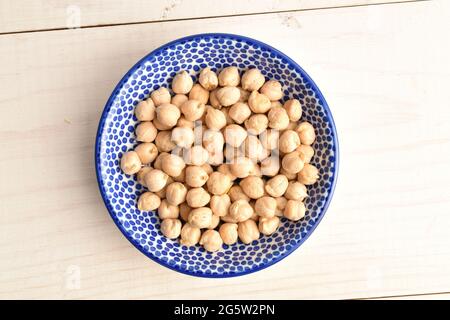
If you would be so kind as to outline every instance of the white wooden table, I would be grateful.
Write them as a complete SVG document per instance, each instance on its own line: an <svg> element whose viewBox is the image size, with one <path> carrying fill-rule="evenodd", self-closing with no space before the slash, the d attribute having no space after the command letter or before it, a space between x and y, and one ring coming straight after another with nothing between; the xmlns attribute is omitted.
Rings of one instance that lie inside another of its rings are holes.
<svg viewBox="0 0 450 320"><path fill-rule="evenodd" d="M384 298L450 298L450 22L450 0L418 1L357 0L219 1L212 6L208 0L122 1L27 1L1 0L0 8L0 298L60 298L65 299L114 298L207 298ZM340 137L341 160L338 184L331 206L320 226L302 247L280 263L255 274L229 279L194 278L171 271L153 262L137 251L119 232L108 215L98 191L94 169L94 142L99 117L108 96L121 77L137 60L156 47L179 37L202 32L238 33L258 39L280 49L302 65L318 84L332 109Z"/></svg>

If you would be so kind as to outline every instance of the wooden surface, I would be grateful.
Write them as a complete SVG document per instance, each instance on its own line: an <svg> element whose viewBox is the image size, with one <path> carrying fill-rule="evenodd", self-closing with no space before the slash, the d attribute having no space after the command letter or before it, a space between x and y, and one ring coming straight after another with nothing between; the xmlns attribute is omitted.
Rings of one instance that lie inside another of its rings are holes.
<svg viewBox="0 0 450 320"><path fill-rule="evenodd" d="M450 171L450 111L449 107L450 49L448 38L450 7L449 0L428 1L247 15L229 17L135 24L126 24L124 12L113 17L96 23L120 22L125 24L115 26L6 34L0 35L0 177L0 298L59 298L63 299L114 298L210 298L399 298L413 298L425 294L448 298L450 290ZM109 217L99 194L94 171L94 143L98 120L108 96L123 74L141 57L158 46L179 37L200 32L221 32L238 33L258 39L280 49L302 65L322 90L333 112L340 140L341 159L338 183L332 204L320 225L300 249L278 264L251 275L228 279L204 279L178 274L153 262L140 253L125 239ZM43 25L30 23L35 13L23 11L18 25L2 22L3 31L58 27L50 17ZM14 10L6 14L4 8L14 9L14 1L4 1L0 12L12 21ZM321 6L336 6L336 1L323 1ZM191 11L183 10L184 17L197 16ZM267 0L264 11L273 10Z"/></svg>

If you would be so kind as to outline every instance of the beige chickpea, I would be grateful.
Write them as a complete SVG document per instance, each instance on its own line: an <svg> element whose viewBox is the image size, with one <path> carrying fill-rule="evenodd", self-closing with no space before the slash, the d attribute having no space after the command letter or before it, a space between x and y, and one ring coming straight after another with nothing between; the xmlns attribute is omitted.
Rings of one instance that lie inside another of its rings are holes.
<svg viewBox="0 0 450 320"><path fill-rule="evenodd" d="M166 199L168 203L174 206L177 206L184 202L186 199L187 192L187 188L182 183L178 182L174 182L170 184L169 184L166 189Z"/></svg>
<svg viewBox="0 0 450 320"><path fill-rule="evenodd" d="M240 240L245 244L249 244L254 241L259 239L260 234L259 231L258 227L255 221L251 219L241 222L239 222L238 227L238 235Z"/></svg>
<svg viewBox="0 0 450 320"><path fill-rule="evenodd" d="M268 236L272 234L277 230L280 223L280 221L279 217L275 216L273 217L267 218L263 218L259 219L258 227L260 232L263 234Z"/></svg>
<svg viewBox="0 0 450 320"><path fill-rule="evenodd" d="M231 200L228 194L224 194L222 195L213 195L211 198L210 203L210 207L214 215L221 217L227 215L231 204Z"/></svg>
<svg viewBox="0 0 450 320"><path fill-rule="evenodd" d="M287 188L286 192L284 193L284 197L289 200L294 200L303 201L307 196L307 189L305 185L297 181L290 181Z"/></svg>
<svg viewBox="0 0 450 320"><path fill-rule="evenodd" d="M217 228L217 227L219 224L221 220L222 219L218 216L213 214L212 217L211 224L206 228L209 229L213 229Z"/></svg>
<svg viewBox="0 0 450 320"><path fill-rule="evenodd" d="M239 101L240 93L239 89L235 87L229 86L228 86L220 88L215 94L221 106L230 106L238 102Z"/></svg>
<svg viewBox="0 0 450 320"><path fill-rule="evenodd" d="M191 187L196 188L203 186L206 182L208 180L209 176L205 170L200 166L188 166L186 169L185 176L185 180L187 185Z"/></svg>
<svg viewBox="0 0 450 320"><path fill-rule="evenodd" d="M162 162L165 156L169 155L168 154L167 152L161 152L154 161L153 163L153 167L156 169L162 170Z"/></svg>
<svg viewBox="0 0 450 320"><path fill-rule="evenodd" d="M296 200L288 200L285 207L283 214L286 218L293 221L297 221L301 219L305 216L306 208L303 202Z"/></svg>
<svg viewBox="0 0 450 320"><path fill-rule="evenodd" d="M156 209L160 206L161 202L161 199L155 194L151 192L144 192L144 193L140 195L137 206L139 210L144 211L152 211Z"/></svg>
<svg viewBox="0 0 450 320"><path fill-rule="evenodd" d="M137 153L142 164L148 164L154 161L156 158L158 154L158 149L154 143L141 143L135 148L135 152Z"/></svg>
<svg viewBox="0 0 450 320"><path fill-rule="evenodd" d="M158 169L153 169L145 175L144 180L147 187L151 192L157 192L164 188L166 185L169 176L165 173L162 171Z"/></svg>
<svg viewBox="0 0 450 320"><path fill-rule="evenodd" d="M289 130L293 130L295 131L296 126L297 128L298 123L296 122L291 121L286 129Z"/></svg>
<svg viewBox="0 0 450 320"><path fill-rule="evenodd" d="M173 177L174 182L183 182L184 184L185 180L185 172L186 168L184 168L178 176Z"/></svg>
<svg viewBox="0 0 450 320"><path fill-rule="evenodd" d="M297 147L296 151L299 152L301 158L304 163L310 163L311 160L314 155L314 150L311 146L305 145L299 145L301 146Z"/></svg>
<svg viewBox="0 0 450 320"><path fill-rule="evenodd" d="M219 229L219 233L224 243L228 245L231 245L237 242L238 236L238 225L235 223L225 223L221 225Z"/></svg>
<svg viewBox="0 0 450 320"><path fill-rule="evenodd" d="M260 134L260 140L262 144L265 149L270 150L278 149L279 141L279 134L278 130L272 129L267 129Z"/></svg>
<svg viewBox="0 0 450 320"><path fill-rule="evenodd" d="M121 168L124 173L130 175L137 173L141 168L142 164L137 152L133 151L128 151L122 155L121 162Z"/></svg>
<svg viewBox="0 0 450 320"><path fill-rule="evenodd" d="M191 189L187 192L186 199L187 204L192 208L197 208L206 206L210 201L211 196L210 195L204 188L200 187L196 187Z"/></svg>
<svg viewBox="0 0 450 320"><path fill-rule="evenodd" d="M237 219L232 218L231 216L227 214L226 216L221 217L221 220L226 223L239 223L235 220Z"/></svg>
<svg viewBox="0 0 450 320"><path fill-rule="evenodd" d="M137 174L137 179L138 183L146 187L145 181L144 178L147 173L152 170L153 170L153 168L148 166L143 166Z"/></svg>
<svg viewBox="0 0 450 320"><path fill-rule="evenodd" d="M239 102L247 102L249 97L251 93L251 92L245 90L240 87L237 88L240 90L240 95Z"/></svg>
<svg viewBox="0 0 450 320"><path fill-rule="evenodd" d="M172 177L176 177L180 175L185 167L185 164L183 160L180 156L174 154L170 154L165 157L163 162L162 163L162 170L167 174Z"/></svg>
<svg viewBox="0 0 450 320"><path fill-rule="evenodd" d="M173 142L178 146L183 148L187 148L191 147L194 142L195 137L192 129L183 127L175 127L171 132L171 141Z"/></svg>
<svg viewBox="0 0 450 320"><path fill-rule="evenodd" d="M268 196L264 196L256 200L255 205L255 212L261 217L265 218L269 218L275 216L276 208L277 206L276 199L272 197Z"/></svg>
<svg viewBox="0 0 450 320"><path fill-rule="evenodd" d="M196 145L184 151L183 158L186 163L191 165L200 166L204 164L208 161L209 155L208 151L200 145Z"/></svg>
<svg viewBox="0 0 450 320"><path fill-rule="evenodd" d="M286 191L288 187L289 183L288 179L285 175L279 174L272 178L267 181L265 185L265 190L270 196L275 197L281 197Z"/></svg>
<svg viewBox="0 0 450 320"><path fill-rule="evenodd" d="M170 103L171 99L171 96L169 90L166 88L162 87L152 92L151 95L150 95L153 102L156 107L161 105Z"/></svg>
<svg viewBox="0 0 450 320"><path fill-rule="evenodd" d="M189 207L187 203L185 202L179 205L179 215L183 221L187 222L188 221L188 217L192 209L193 208Z"/></svg>
<svg viewBox="0 0 450 320"><path fill-rule="evenodd" d="M199 241L201 237L201 230L198 228L193 226L188 223L184 224L181 230L181 235L180 244L186 246L192 246L196 245Z"/></svg>
<svg viewBox="0 0 450 320"><path fill-rule="evenodd" d="M215 72L213 71L208 67L206 67L200 72L199 77L199 82L201 86L205 89L209 91L214 90L218 85L218 78Z"/></svg>
<svg viewBox="0 0 450 320"><path fill-rule="evenodd" d="M282 159L282 165L283 169L290 173L297 173L301 171L303 169L304 165L303 161L302 161L298 152L294 151L285 155Z"/></svg>
<svg viewBox="0 0 450 320"><path fill-rule="evenodd" d="M304 184L305 185L312 185L316 183L319 178L319 170L314 166L310 164L305 164L301 171L298 173L298 177L297 177L299 182Z"/></svg>
<svg viewBox="0 0 450 320"><path fill-rule="evenodd" d="M172 84L172 91L176 94L186 94L190 92L193 86L193 81L190 75L185 71L182 71L175 75L173 79Z"/></svg>
<svg viewBox="0 0 450 320"><path fill-rule="evenodd" d="M264 182L262 178L255 176L248 176L240 181L240 185L244 193L252 199L257 199L263 196L265 192L264 187Z"/></svg>
<svg viewBox="0 0 450 320"><path fill-rule="evenodd" d="M155 139L157 134L157 130L153 123L151 122L141 122L136 128L136 140L142 142L153 142Z"/></svg>
<svg viewBox="0 0 450 320"><path fill-rule="evenodd" d="M285 130L281 135L279 139L279 148L281 152L285 153L289 153L294 151L300 144L300 140L298 135L295 131L291 130Z"/></svg>
<svg viewBox="0 0 450 320"><path fill-rule="evenodd" d="M202 167L208 175L208 176L214 171L211 165L207 163L204 164L199 167Z"/></svg>
<svg viewBox="0 0 450 320"><path fill-rule="evenodd" d="M188 128L193 130L195 126L195 123L196 122L187 120L184 116L181 116L177 122L177 127Z"/></svg>
<svg viewBox="0 0 450 320"><path fill-rule="evenodd" d="M251 110L246 102L237 102L230 107L229 111L229 115L233 121L239 124L242 124L245 120L249 118L251 114Z"/></svg>
<svg viewBox="0 0 450 320"><path fill-rule="evenodd" d="M158 208L158 216L162 219L177 219L179 216L179 208L177 205L173 205L169 203L167 199L162 199L160 205Z"/></svg>
<svg viewBox="0 0 450 320"><path fill-rule="evenodd" d="M147 99L147 100L140 101L136 107L135 112L136 118L140 121L152 121L155 117L155 106L152 100L151 99Z"/></svg>
<svg viewBox="0 0 450 320"><path fill-rule="evenodd" d="M178 120L181 116L180 109L176 106L172 104L168 103L160 105L156 108L156 117L159 122L164 125L172 127L176 125Z"/></svg>
<svg viewBox="0 0 450 320"><path fill-rule="evenodd" d="M229 176L220 172L216 171L210 175L208 180L207 181L207 187L209 192L214 195L220 195L224 194L228 191L232 184L232 183Z"/></svg>
<svg viewBox="0 0 450 320"><path fill-rule="evenodd" d="M310 123L306 122L302 122L297 126L295 130L298 134L300 138L301 144L306 145L312 145L315 140L316 137L315 132L313 127Z"/></svg>
<svg viewBox="0 0 450 320"><path fill-rule="evenodd" d="M249 219L253 215L254 211L252 207L247 200L237 200L230 205L229 212L229 216L233 219L238 222L241 222Z"/></svg>
<svg viewBox="0 0 450 320"><path fill-rule="evenodd" d="M159 131L156 137L155 142L155 143L157 147L160 152L169 152L173 150L176 146L176 145L172 140L171 135L172 135L171 131Z"/></svg>
<svg viewBox="0 0 450 320"><path fill-rule="evenodd" d="M173 127L171 126L163 125L163 124L159 122L157 118L155 116L155 118L152 122L156 129L159 130L169 130Z"/></svg>
<svg viewBox="0 0 450 320"><path fill-rule="evenodd" d="M205 130L203 134L203 147L209 152L218 152L223 150L223 146L225 142L224 137L221 131L219 131L208 129L210 130Z"/></svg>
<svg viewBox="0 0 450 320"><path fill-rule="evenodd" d="M275 80L270 80L266 82L265 82L263 86L261 87L260 92L268 97L271 101L275 101L280 100L283 96L282 86L281 86L280 82L279 82Z"/></svg>
<svg viewBox="0 0 450 320"><path fill-rule="evenodd" d="M247 136L247 133L245 129L240 126L236 124L230 124L225 127L223 135L224 135L225 141L228 144L233 147L239 147L245 140Z"/></svg>
<svg viewBox="0 0 450 320"><path fill-rule="evenodd" d="M261 162L260 166L261 174L267 176L271 177L276 176L279 172L280 168L280 164L279 155L275 154L268 157Z"/></svg>
<svg viewBox="0 0 450 320"><path fill-rule="evenodd" d="M249 197L243 192L242 188L238 185L233 185L228 192L231 202L234 202L240 200L245 200L248 202L250 201L250 197Z"/></svg>
<svg viewBox="0 0 450 320"><path fill-rule="evenodd" d="M234 161L230 163L230 172L235 176L239 178L244 178L250 175L254 168L254 162L250 159L244 156L239 156L241 157L237 157Z"/></svg>
<svg viewBox="0 0 450 320"><path fill-rule="evenodd" d="M217 171L228 176L230 179L230 181L233 181L237 179L238 178L231 173L230 165L226 163L222 163L224 164L219 165L217 169Z"/></svg>
<svg viewBox="0 0 450 320"><path fill-rule="evenodd" d="M208 128L214 130L219 130L226 126L226 119L225 115L221 110L215 109L212 107L208 107L206 111L205 120L205 122Z"/></svg>
<svg viewBox="0 0 450 320"><path fill-rule="evenodd" d="M292 180L298 179L297 178L297 173L291 173L287 171L283 168L281 166L279 173L287 177L289 181Z"/></svg>
<svg viewBox="0 0 450 320"><path fill-rule="evenodd" d="M153 192L157 195L162 199L164 199L166 195L166 191L167 185L168 185L174 182L172 178L170 177L168 177L166 184L161 190Z"/></svg>
<svg viewBox="0 0 450 320"><path fill-rule="evenodd" d="M290 121L288 115L286 111L283 107L274 107L269 110L268 115L269 124L267 125L271 128L278 130L285 130L289 125Z"/></svg>
<svg viewBox="0 0 450 320"><path fill-rule="evenodd" d="M282 107L283 106L280 101L271 101L271 108L280 107Z"/></svg>
<svg viewBox="0 0 450 320"><path fill-rule="evenodd" d="M265 131L267 129L269 120L268 119L266 115L262 114L254 114L248 118L244 123L246 128L249 132L250 133L254 135L258 135Z"/></svg>
<svg viewBox="0 0 450 320"><path fill-rule="evenodd" d="M205 109L205 104L199 101L189 99L181 105L180 109L187 121L194 121L198 120L203 116Z"/></svg>
<svg viewBox="0 0 450 320"><path fill-rule="evenodd" d="M276 199L277 203L277 207L275 215L279 217L283 216L283 213L286 206L288 200L284 197L277 197Z"/></svg>
<svg viewBox="0 0 450 320"><path fill-rule="evenodd" d="M209 101L210 105L215 108L218 109L222 108L220 102L217 97L217 91L220 89L215 89L210 92Z"/></svg>
<svg viewBox="0 0 450 320"><path fill-rule="evenodd" d="M180 236L182 224L180 220L176 219L164 219L161 223L161 231L165 237L172 239L176 239Z"/></svg>
<svg viewBox="0 0 450 320"><path fill-rule="evenodd" d="M209 99L209 91L205 89L199 84L195 84L189 93L189 100L194 100L198 101L202 104L207 104Z"/></svg>
<svg viewBox="0 0 450 320"><path fill-rule="evenodd" d="M244 73L241 80L241 84L243 89L249 91L253 91L258 90L263 86L265 82L265 78L259 70L255 68L245 71Z"/></svg>
<svg viewBox="0 0 450 320"><path fill-rule="evenodd" d="M204 232L203 233L199 242L207 251L212 252L218 251L222 246L223 244L222 238L220 236L219 232L215 230L208 230Z"/></svg>
<svg viewBox="0 0 450 320"><path fill-rule="evenodd" d="M265 149L262 144L260 140L256 136L252 135L248 135L246 139L242 145L241 148L243 147L245 156L252 160L256 162L261 161L268 157L270 153L270 151Z"/></svg>
<svg viewBox="0 0 450 320"><path fill-rule="evenodd" d="M271 103L268 97L263 94L261 94L257 91L253 91L250 95L248 100L248 104L251 110L255 113L265 113L271 109Z"/></svg>
<svg viewBox="0 0 450 320"><path fill-rule="evenodd" d="M221 110L224 114L226 119L226 124L228 125L233 124L235 123L233 119L230 117L229 113L230 107L222 107Z"/></svg>
<svg viewBox="0 0 450 320"><path fill-rule="evenodd" d="M220 72L218 77L219 85L223 87L228 86L234 86L234 87L238 86L240 82L240 78L239 71L236 67L232 66L224 68L221 72Z"/></svg>
<svg viewBox="0 0 450 320"><path fill-rule="evenodd" d="M287 101L286 101L283 106L287 113L289 117L290 121L296 122L300 120L302 113L302 109L299 100L295 99L291 99Z"/></svg>
<svg viewBox="0 0 450 320"><path fill-rule="evenodd" d="M177 94L171 98L171 103L179 108L180 108L182 104L188 100L188 96L184 94Z"/></svg>
<svg viewBox="0 0 450 320"><path fill-rule="evenodd" d="M191 211L188 218L188 222L193 226L202 229L202 228L206 228L210 225L211 225L213 215L211 209L207 207L199 207L201 208L196 208Z"/></svg>

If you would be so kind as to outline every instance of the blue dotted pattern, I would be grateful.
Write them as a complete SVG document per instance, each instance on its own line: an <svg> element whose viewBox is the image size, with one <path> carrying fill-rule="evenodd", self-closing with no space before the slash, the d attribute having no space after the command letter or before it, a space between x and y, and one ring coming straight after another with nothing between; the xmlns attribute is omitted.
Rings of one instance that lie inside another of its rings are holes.
<svg viewBox="0 0 450 320"><path fill-rule="evenodd" d="M97 176L101 192L106 205L112 217L125 236L141 251L154 260L172 269L192 275L210 277L224 277L241 275L259 270L280 260L297 248L310 234L324 214L331 198L336 178L338 149L336 132L331 114L321 93L309 77L298 65L276 49L255 40L230 34L203 34L180 39L170 43L156 50L145 57L129 71L116 88L107 103L99 125L96 147L96 162ZM300 100L303 106L302 120L307 120L316 128L317 139L312 147L317 151L311 163L319 168L320 180L313 186L308 187L309 195L305 202L307 209L306 217L298 222L292 222L283 218L281 225L277 232L270 236L263 236L248 246L239 242L230 246L224 245L223 250L213 253L206 252L201 246L190 247L182 246L177 241L165 238L160 231L160 222L156 212L145 212L137 210L137 200L143 189L134 176L128 176L122 173L119 166L119 161L123 153L134 148L137 144L134 133L137 120L134 115L134 109L138 102L148 97L152 91L162 86L168 87L176 73L181 70L187 70L196 81L197 72L208 66L216 72L231 64L242 70L253 67L259 68L267 79L275 79L281 82L285 94L284 99L296 98Z"/></svg>

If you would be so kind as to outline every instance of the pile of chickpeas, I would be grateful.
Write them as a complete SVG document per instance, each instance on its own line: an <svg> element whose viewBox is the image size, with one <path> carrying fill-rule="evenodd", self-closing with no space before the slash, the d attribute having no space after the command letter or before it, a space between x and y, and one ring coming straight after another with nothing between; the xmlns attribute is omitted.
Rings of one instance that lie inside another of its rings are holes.
<svg viewBox="0 0 450 320"><path fill-rule="evenodd" d="M136 139L139 143L133 151L126 152L121 159L121 167L124 173L130 175L136 174L138 182L149 190L140 195L137 206L140 211L157 210L161 223L161 232L170 239L180 238L180 244L187 246L201 245L209 252L218 251L224 244L231 245L239 240L247 245L262 235L271 235L278 229L281 216L296 222L304 217L306 209L303 201L309 194L306 186L315 184L319 177L319 170L309 163L315 152L311 145L315 139L315 131L310 123L300 121L302 114L301 104L296 98L281 103L283 92L281 84L274 80L267 80L257 68L246 70L242 75L235 66L222 69L218 75L209 68L203 69L198 76L198 83L185 71L178 72L172 82L172 95L169 89L162 87L152 92L149 98L139 103L134 112L140 122L136 128Z"/></svg>

